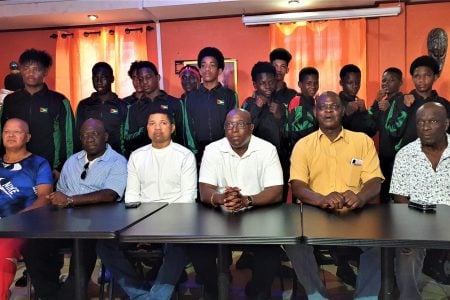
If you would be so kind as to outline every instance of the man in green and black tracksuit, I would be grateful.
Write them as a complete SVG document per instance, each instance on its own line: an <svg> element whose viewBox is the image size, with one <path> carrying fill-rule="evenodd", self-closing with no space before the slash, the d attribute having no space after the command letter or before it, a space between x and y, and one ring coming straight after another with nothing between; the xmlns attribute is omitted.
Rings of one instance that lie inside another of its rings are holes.
<svg viewBox="0 0 450 300"><path fill-rule="evenodd" d="M410 66L410 73L412 77L415 88L408 94L404 96L404 100L397 102L392 114L388 120L392 127L392 134L396 134L399 140L395 147L397 151L409 143L417 139L416 126L416 112L419 107L425 103L432 101L440 103L446 107L448 116L450 119L450 104L447 99L440 97L436 91L432 89L434 82L438 77L439 73L439 65L431 56L422 56L415 59ZM450 127L448 131L450 134Z"/></svg>
<svg viewBox="0 0 450 300"><path fill-rule="evenodd" d="M44 80L52 63L52 59L49 54L44 51L30 49L23 52L19 59L20 71L24 81L25 88L7 96L4 102L1 119L1 123L2 127L7 120L13 118L19 118L27 122L30 128L31 140L27 145L27 149L34 154L40 155L48 160L54 171L55 176L58 177L59 171L65 161L73 152L73 115L69 101L65 96L54 91L49 90Z"/></svg>
<svg viewBox="0 0 450 300"><path fill-rule="evenodd" d="M198 59L198 65L203 79L203 83L198 90L194 90L188 93L183 101L183 119L184 135L183 144L195 153L198 165L200 164L204 149L209 144L224 137L224 123L228 112L237 106L237 96L235 92L221 85L218 80L218 76L224 70L224 58L222 53L216 48L210 47L206 47L199 52Z"/></svg>

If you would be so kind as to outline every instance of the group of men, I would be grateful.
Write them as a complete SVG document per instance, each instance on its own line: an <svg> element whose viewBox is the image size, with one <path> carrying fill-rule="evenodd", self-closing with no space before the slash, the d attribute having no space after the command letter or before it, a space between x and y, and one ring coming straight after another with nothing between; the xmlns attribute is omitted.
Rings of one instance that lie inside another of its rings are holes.
<svg viewBox="0 0 450 300"><path fill-rule="evenodd" d="M402 75L400 70L391 67L383 73L382 87L373 106L366 110L365 101L357 96L361 82L361 71L354 65L344 66L340 73L341 93L325 92L318 96L319 72L313 67L303 68L299 74L299 93L287 87L284 81L292 55L285 49L274 49L270 55L270 62L257 62L251 72L255 93L244 101L242 109L237 108L237 94L219 83L218 77L224 68L224 56L217 48L207 47L198 53L198 69L192 66L181 69L180 76L184 92L181 101L159 89L160 76L155 65L147 61L134 62L128 71L136 92L122 100L112 92L113 70L107 63L97 63L92 70L92 80L95 91L90 97L80 102L74 119L68 100L62 95L47 88L44 79L51 64L51 57L43 51L29 49L21 55L19 62L25 88L6 97L2 112L2 126L10 119L19 118L30 124L29 151L47 159L53 170L57 190L47 196L48 202L61 208L121 200L124 194L125 202L199 202L233 212L286 201L290 182L293 198L307 204L330 210L359 209L378 198L385 178L389 176L397 152L390 190L396 202L417 201L449 204L450 161L448 128L450 111L448 102L431 89L438 74L437 63L429 57L420 57L413 62L410 70L416 89L408 95L400 94ZM216 299L218 294L216 256L215 248L207 245L164 245L165 259L151 288L139 277L117 241L97 242L84 242L83 256L83 282L87 285L98 254L117 282L132 299L169 299L184 267L190 259L203 285L206 299ZM34 286L40 299L69 299L74 296L73 269L64 285L59 282L60 258L57 250L71 241L36 242L28 241L22 252ZM259 245L245 249L253 254L252 277L244 290L251 299L270 299L270 287L278 267L281 250L279 246ZM310 299L327 298L327 292L320 279L312 247L304 245L284 245L285 250ZM401 299L420 298L418 279L425 254L425 249L402 249L397 252L397 278ZM375 247L361 248L355 298L374 298L378 296L380 285L379 249ZM380 135L380 152L378 156L371 137L378 131ZM423 180L417 181L417 170L411 159L417 160ZM380 159L386 161L386 171L380 168ZM428 190L429 198L425 197L423 190Z"/></svg>

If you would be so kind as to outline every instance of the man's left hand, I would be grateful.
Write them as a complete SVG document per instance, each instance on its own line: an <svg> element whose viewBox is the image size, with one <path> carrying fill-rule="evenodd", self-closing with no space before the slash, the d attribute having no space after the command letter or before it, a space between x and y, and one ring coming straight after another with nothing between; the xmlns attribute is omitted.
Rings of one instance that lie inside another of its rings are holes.
<svg viewBox="0 0 450 300"><path fill-rule="evenodd" d="M344 205L348 208L352 210L362 207L364 204L362 200L352 191L350 190L348 190L341 194L344 196Z"/></svg>
<svg viewBox="0 0 450 300"><path fill-rule="evenodd" d="M68 196L60 192L54 192L46 196L54 206L56 206L59 208L63 208L67 207L69 203L67 199Z"/></svg>
<svg viewBox="0 0 450 300"><path fill-rule="evenodd" d="M270 112L274 115L275 119L281 119L281 113L280 104L272 101L270 104L269 109Z"/></svg>

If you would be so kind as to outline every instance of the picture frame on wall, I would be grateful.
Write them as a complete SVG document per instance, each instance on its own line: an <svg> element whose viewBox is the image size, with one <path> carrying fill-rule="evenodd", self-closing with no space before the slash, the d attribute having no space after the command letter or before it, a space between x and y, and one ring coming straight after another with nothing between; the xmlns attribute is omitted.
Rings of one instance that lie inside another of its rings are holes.
<svg viewBox="0 0 450 300"><path fill-rule="evenodd" d="M228 88L234 91L237 91L237 59L224 59L224 68L223 72L219 76L219 81L223 86ZM178 75L182 67L190 65L197 67L197 60L179 60L175 62L175 74Z"/></svg>

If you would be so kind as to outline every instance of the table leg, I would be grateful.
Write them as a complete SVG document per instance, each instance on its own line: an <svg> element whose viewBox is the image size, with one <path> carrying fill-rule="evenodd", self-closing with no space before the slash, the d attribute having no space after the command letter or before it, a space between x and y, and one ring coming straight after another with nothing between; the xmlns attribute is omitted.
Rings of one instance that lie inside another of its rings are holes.
<svg viewBox="0 0 450 300"><path fill-rule="evenodd" d="M219 300L225 300L229 299L229 266L227 257L228 253L228 247L225 245L219 244L218 247L218 296Z"/></svg>
<svg viewBox="0 0 450 300"><path fill-rule="evenodd" d="M394 275L394 262L395 248L381 248L381 288L380 295L381 299L388 300L393 299Z"/></svg>
<svg viewBox="0 0 450 300"><path fill-rule="evenodd" d="M73 242L73 251L75 266L74 264L75 282L75 299L79 300L83 300L85 293L82 271L81 262L81 255L83 255L81 249L82 240L80 239L74 239Z"/></svg>

